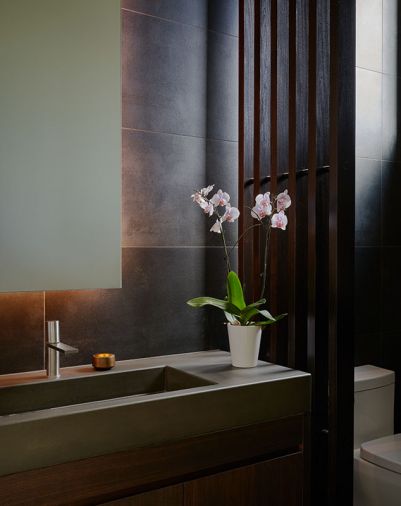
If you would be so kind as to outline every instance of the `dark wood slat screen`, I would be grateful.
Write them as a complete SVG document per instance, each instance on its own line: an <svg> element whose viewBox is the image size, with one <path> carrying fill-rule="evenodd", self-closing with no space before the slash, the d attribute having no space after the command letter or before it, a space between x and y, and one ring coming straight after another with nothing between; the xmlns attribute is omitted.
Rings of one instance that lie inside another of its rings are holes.
<svg viewBox="0 0 401 506"><path fill-rule="evenodd" d="M241 231L252 223L247 206L252 207L256 194L267 191L276 194L287 187L294 203L288 211L289 224L286 232L273 231L270 243L268 305L272 313L288 311L288 319L271 328L266 335L261 357L273 362L309 370L313 377L311 474L315 486L311 488L311 504L349 504L352 499L352 421L353 372L352 333L354 167L354 96L355 0L240 0L240 118L239 131ZM240 270L248 296L259 297L262 248L259 232L254 232L249 239L240 242Z"/></svg>

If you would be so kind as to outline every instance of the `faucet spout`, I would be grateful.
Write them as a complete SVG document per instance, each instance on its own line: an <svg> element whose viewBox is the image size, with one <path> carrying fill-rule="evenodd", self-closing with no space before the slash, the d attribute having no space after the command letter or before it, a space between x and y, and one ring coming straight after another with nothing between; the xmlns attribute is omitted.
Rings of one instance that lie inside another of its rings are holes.
<svg viewBox="0 0 401 506"><path fill-rule="evenodd" d="M60 342L60 330L59 321L47 321L48 327L48 340L45 344L47 351L47 376L55 378L60 377L60 354L66 354L77 353L79 350L76 348Z"/></svg>
<svg viewBox="0 0 401 506"><path fill-rule="evenodd" d="M61 342L55 343L48 342L46 343L48 347L58 352L66 355L69 354L78 353L79 349L68 345Z"/></svg>

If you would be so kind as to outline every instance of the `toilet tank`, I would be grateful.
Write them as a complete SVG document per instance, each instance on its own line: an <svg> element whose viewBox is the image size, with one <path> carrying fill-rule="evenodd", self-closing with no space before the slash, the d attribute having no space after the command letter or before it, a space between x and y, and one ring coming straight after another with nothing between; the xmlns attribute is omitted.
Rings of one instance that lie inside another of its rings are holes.
<svg viewBox="0 0 401 506"><path fill-rule="evenodd" d="M354 449L359 448L362 442L370 441L385 436L393 434L394 430L394 390L395 372L370 365L363 366L355 367L354 372Z"/></svg>

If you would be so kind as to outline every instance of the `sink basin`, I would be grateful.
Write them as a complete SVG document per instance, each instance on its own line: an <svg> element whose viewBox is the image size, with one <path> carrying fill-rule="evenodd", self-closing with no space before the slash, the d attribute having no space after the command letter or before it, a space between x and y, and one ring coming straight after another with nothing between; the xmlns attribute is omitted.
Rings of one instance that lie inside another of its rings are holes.
<svg viewBox="0 0 401 506"><path fill-rule="evenodd" d="M205 379L169 366L120 372L103 373L93 376L63 379L54 381L48 381L7 387L0 389L0 416L8 415L51 408L104 400L129 396L138 396L187 389L215 384Z"/></svg>

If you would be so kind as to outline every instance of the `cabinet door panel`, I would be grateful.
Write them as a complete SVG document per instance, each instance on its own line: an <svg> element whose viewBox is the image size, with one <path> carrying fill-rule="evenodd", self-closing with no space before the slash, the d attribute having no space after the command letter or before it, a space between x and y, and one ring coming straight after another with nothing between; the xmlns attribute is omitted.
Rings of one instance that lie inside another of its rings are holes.
<svg viewBox="0 0 401 506"><path fill-rule="evenodd" d="M177 485L156 490L109 502L103 504L103 506L179 506L183 506L183 485Z"/></svg>
<svg viewBox="0 0 401 506"><path fill-rule="evenodd" d="M184 506L300 506L302 502L303 456L298 453L292 455L239 468L188 482L184 486Z"/></svg>

